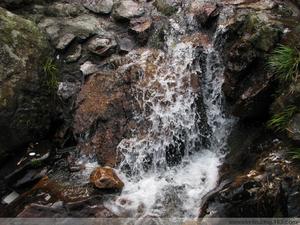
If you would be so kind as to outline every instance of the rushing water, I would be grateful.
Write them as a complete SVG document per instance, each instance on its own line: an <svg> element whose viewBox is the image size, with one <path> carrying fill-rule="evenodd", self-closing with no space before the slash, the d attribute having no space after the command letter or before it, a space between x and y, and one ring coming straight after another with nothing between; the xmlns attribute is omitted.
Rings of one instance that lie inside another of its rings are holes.
<svg viewBox="0 0 300 225"><path fill-rule="evenodd" d="M213 42L201 50L206 57L206 62L200 63L198 50L191 41L184 41L183 35L186 31L174 21L170 21L171 27L167 41L167 51L145 49L139 52L132 52L129 56L135 64L142 68L144 76L135 88L137 100L141 109L141 113L136 115L136 119L141 126L133 131L133 137L122 140L117 149L123 155L123 160L117 170L121 178L125 182L125 186L120 197L115 201L107 202L107 207L120 216L135 217L147 216L162 217L176 217L193 218L197 216L202 197L215 187L218 179L218 167L221 162L226 145L226 140L231 126L232 120L225 115L223 105L222 87L223 79L223 67ZM196 102L199 97L203 98L204 109L205 113L200 114ZM195 76L199 79L199 74L202 74L202 83L200 88L193 84ZM198 121L207 121L206 131L200 128ZM207 145L202 144L204 138L210 141ZM201 120L201 115L206 115L207 119ZM201 89L203 95L199 94Z"/></svg>

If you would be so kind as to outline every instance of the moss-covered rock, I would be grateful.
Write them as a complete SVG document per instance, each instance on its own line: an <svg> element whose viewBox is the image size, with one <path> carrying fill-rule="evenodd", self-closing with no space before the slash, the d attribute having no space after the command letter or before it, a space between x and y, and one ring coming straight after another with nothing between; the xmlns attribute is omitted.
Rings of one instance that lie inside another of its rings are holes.
<svg viewBox="0 0 300 225"><path fill-rule="evenodd" d="M226 40L224 47L223 57L225 62L225 81L223 87L224 93L225 95L232 105L233 113L237 116L245 118L261 118L265 116L271 101L270 94L273 90L272 89L273 75L266 70L266 60L269 53L279 41L282 33L282 31L280 27L270 21L263 21L257 14L254 13L250 14L237 16L231 24L227 27L227 31L223 34L222 38Z"/></svg>
<svg viewBox="0 0 300 225"><path fill-rule="evenodd" d="M158 11L167 16L170 16L177 12L178 8L177 7L177 1L171 0L156 0L154 3L154 5L157 9Z"/></svg>
<svg viewBox="0 0 300 225"><path fill-rule="evenodd" d="M45 87L47 76L43 74L42 69L43 65L50 54L47 40L34 23L11 13L0 7L0 101L0 146L1 152L11 152L11 150L28 142L33 141L42 136L46 133L50 126L51 102L49 93Z"/></svg>

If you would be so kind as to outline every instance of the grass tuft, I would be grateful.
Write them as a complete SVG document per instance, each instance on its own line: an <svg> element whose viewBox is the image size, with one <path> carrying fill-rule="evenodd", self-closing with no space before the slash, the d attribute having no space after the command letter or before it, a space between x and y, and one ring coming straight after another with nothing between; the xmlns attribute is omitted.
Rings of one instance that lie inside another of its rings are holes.
<svg viewBox="0 0 300 225"><path fill-rule="evenodd" d="M299 50L283 45L281 45L275 49L269 59L269 60L268 64L271 69L277 76L280 80L285 81L291 81L296 79L299 74L300 64L300 54Z"/></svg>
<svg viewBox="0 0 300 225"><path fill-rule="evenodd" d="M288 154L292 157L292 159L296 160L300 160L300 148L295 148L288 152Z"/></svg>
<svg viewBox="0 0 300 225"><path fill-rule="evenodd" d="M43 67L43 72L45 73L46 77L46 84L50 91L56 91L58 86L58 69L56 65L53 60L53 59L48 58Z"/></svg>
<svg viewBox="0 0 300 225"><path fill-rule="evenodd" d="M274 129L277 131L281 131L285 130L288 124L291 119L295 114L297 111L297 107L295 106L289 106L281 112L274 115L272 117L268 122L267 125L269 128Z"/></svg>

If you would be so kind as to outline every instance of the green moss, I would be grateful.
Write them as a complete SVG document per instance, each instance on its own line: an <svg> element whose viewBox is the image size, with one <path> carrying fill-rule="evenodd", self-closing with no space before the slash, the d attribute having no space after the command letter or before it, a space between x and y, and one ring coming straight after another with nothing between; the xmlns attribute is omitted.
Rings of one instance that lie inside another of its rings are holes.
<svg viewBox="0 0 300 225"><path fill-rule="evenodd" d="M1 8L0 9L0 21L2 21L1 26L5 26L1 28L1 30L0 41L5 43L16 48L20 47L21 49L24 45L27 46L29 42L30 43L32 42L31 38L35 40L34 44L38 46L39 47L47 45L46 40L40 31L34 23L21 17L15 15ZM22 35L18 35L18 33L22 33Z"/></svg>
<svg viewBox="0 0 300 225"><path fill-rule="evenodd" d="M164 0L157 0L154 2L154 6L158 9L158 11L167 16L170 16L177 12L177 8L176 7L169 4Z"/></svg>

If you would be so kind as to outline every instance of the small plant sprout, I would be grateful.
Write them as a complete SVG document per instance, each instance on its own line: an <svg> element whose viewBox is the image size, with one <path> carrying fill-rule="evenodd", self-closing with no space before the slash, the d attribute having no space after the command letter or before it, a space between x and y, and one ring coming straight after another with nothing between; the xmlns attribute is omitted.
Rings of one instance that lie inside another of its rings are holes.
<svg viewBox="0 0 300 225"><path fill-rule="evenodd" d="M277 131L281 131L285 130L288 124L291 119L295 114L297 111L297 107L295 106L289 106L281 112L274 115L272 117L268 122L267 125L268 127L276 130Z"/></svg>
<svg viewBox="0 0 300 225"><path fill-rule="evenodd" d="M283 81L289 81L297 79L297 78L299 74L300 64L300 51L294 48L289 47L284 45L281 45L275 49L269 59L269 60L268 64L271 70L275 73L278 78L279 79Z"/></svg>

